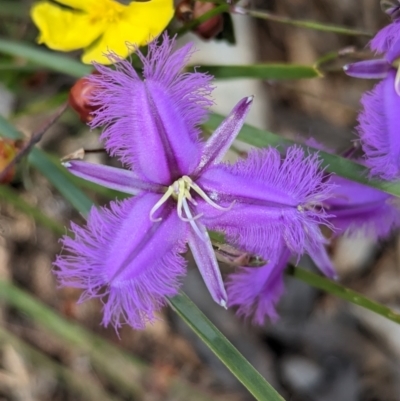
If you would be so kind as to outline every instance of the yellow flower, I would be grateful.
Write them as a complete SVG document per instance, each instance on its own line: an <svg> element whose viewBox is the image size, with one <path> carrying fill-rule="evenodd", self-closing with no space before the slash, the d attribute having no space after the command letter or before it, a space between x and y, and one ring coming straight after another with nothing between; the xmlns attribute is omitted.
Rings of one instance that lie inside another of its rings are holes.
<svg viewBox="0 0 400 401"><path fill-rule="evenodd" d="M46 44L51 49L62 51L70 51L83 48L82 62L88 64L94 61L104 64L111 63L103 54L111 49L122 58L126 58L132 49L127 49L126 42L136 44L140 46L146 44L161 33L173 16L173 0L153 0L145 2L133 2L126 6L114 0L55 0L58 2L41 1L33 5L30 15L40 31L38 42Z"/></svg>

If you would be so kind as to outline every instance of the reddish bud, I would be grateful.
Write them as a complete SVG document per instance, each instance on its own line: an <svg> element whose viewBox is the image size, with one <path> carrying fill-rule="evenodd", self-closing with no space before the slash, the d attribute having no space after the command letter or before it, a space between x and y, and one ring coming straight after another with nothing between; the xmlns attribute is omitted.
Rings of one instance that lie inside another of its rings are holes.
<svg viewBox="0 0 400 401"><path fill-rule="evenodd" d="M77 81L71 89L69 95L69 105L77 112L80 117L81 121L86 123L91 121L93 117L92 117L91 113L96 110L99 106L94 106L90 104L90 98L95 88L93 84L89 80L86 76ZM93 72L94 75L98 72Z"/></svg>
<svg viewBox="0 0 400 401"><path fill-rule="evenodd" d="M222 31L223 27L223 18L221 14L219 14L209 19L195 28L194 32L199 36L204 39L210 39L216 36ZM198 1L194 2L193 17L195 19L201 16L215 8L216 8L216 5L209 3L205 3Z"/></svg>
<svg viewBox="0 0 400 401"><path fill-rule="evenodd" d="M202 16L206 13L216 8L216 5L212 3L208 3L199 1L183 0L178 5L176 11L176 15L179 20L185 23L187 23ZM203 39L210 39L216 36L222 31L223 27L223 16L220 14L213 17L202 23L193 29L193 32Z"/></svg>
<svg viewBox="0 0 400 401"><path fill-rule="evenodd" d="M7 166L16 155L18 149L15 141L8 139L4 138L0 138L0 174ZM0 184L10 183L13 179L15 174L15 166L11 167L6 175L1 179Z"/></svg>

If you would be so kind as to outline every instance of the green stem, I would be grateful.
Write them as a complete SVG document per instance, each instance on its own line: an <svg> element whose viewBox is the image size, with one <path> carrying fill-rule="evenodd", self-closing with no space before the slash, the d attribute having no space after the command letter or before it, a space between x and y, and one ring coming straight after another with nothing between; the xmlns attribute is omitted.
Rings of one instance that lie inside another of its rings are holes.
<svg viewBox="0 0 400 401"><path fill-rule="evenodd" d="M288 275L298 279L314 287L325 291L342 299L371 311L397 323L400 324L400 315L389 308L364 296L357 292L343 286L338 283L301 268L290 266L286 272Z"/></svg>
<svg viewBox="0 0 400 401"><path fill-rule="evenodd" d="M271 21L286 24L303 28L317 30L321 31L334 33L355 36L362 36L371 37L374 35L371 33L366 31L354 29L349 28L330 24L322 23L306 20L298 20L292 19L288 17L280 16L264 11L253 10L234 6L232 10L233 13L252 16L253 17Z"/></svg>

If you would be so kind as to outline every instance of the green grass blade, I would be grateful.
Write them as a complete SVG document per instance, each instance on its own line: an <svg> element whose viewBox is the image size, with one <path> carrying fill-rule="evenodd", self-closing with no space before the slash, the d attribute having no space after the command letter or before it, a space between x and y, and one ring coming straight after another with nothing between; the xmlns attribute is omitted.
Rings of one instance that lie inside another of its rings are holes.
<svg viewBox="0 0 400 401"><path fill-rule="evenodd" d="M207 318L185 294L181 292L180 294L169 300L171 306L175 311L185 322L216 355L257 400L270 401L285 401L276 391L254 368L236 349L229 341Z"/></svg>
<svg viewBox="0 0 400 401"><path fill-rule="evenodd" d="M88 74L93 70L92 66L82 64L82 63L62 54L50 51L40 47L25 43L14 41L4 38L0 38L0 53L6 54L17 57L23 58L44 68L76 77L78 78Z"/></svg>
<svg viewBox="0 0 400 401"><path fill-rule="evenodd" d="M37 148L33 148L28 157L29 163L39 170L70 203L81 213L85 215L88 213L93 203L74 183L72 179L72 175L67 171L58 163L43 151ZM12 139L19 139L23 138L22 134L11 124L7 121L4 117L0 116L0 136L6 137Z"/></svg>
<svg viewBox="0 0 400 401"><path fill-rule="evenodd" d="M287 274L300 280L314 287L336 296L342 299L371 311L397 323L400 324L400 315L389 308L364 296L357 292L343 286L338 283L301 268L295 267L289 267L287 270Z"/></svg>
<svg viewBox="0 0 400 401"><path fill-rule="evenodd" d="M322 164L326 171L331 172L348 179L378 189L395 196L400 197L400 181L394 182L379 180L370 180L368 177L368 169L361 165L352 161L337 155L330 154L307 146L301 146L311 153L318 153L323 162ZM237 138L238 139L249 144L260 148L269 146L278 147L284 147L293 145L298 143L291 140L285 139L280 136L267 131L256 128L245 123ZM212 114L209 119L204 125L209 130L215 130L225 117L217 114Z"/></svg>
<svg viewBox="0 0 400 401"><path fill-rule="evenodd" d="M285 80L301 79L321 77L320 72L313 66L290 64L274 64L267 63L263 64L243 65L204 65L196 67L196 71L209 73L217 79L251 78L256 79Z"/></svg>
<svg viewBox="0 0 400 401"><path fill-rule="evenodd" d="M145 384L151 374L151 369L126 351L83 328L78 324L67 320L61 317L53 310L31 295L11 283L0 280L0 299L41 326L64 342L71 348L75 348L90 357L93 367L108 379L112 385L118 387L118 392L126 395L127 399L141 400L145 396L144 392ZM178 400L205 401L213 401L213 397L196 389L190 384L178 377L171 377L168 392L165 397L169 399Z"/></svg>
<svg viewBox="0 0 400 401"><path fill-rule="evenodd" d="M44 353L39 351L31 345L11 333L4 328L0 326L0 346L3 348L6 344L10 344L20 353L31 362L32 367L33 366L51 371L51 376L57 376L67 386L68 390L73 392L79 399L102 401L115 401L120 400L109 394L101 387L101 384L86 375L82 375L79 371L75 371L66 367L55 361Z"/></svg>
<svg viewBox="0 0 400 401"><path fill-rule="evenodd" d="M355 29L337 25L326 23L321 23L313 21L305 20L300 20L292 19L288 17L280 16L264 11L253 10L240 7L237 7L242 11L239 13L262 19L286 24L303 28L339 34L354 36L361 36L372 37L373 33L358 29Z"/></svg>
<svg viewBox="0 0 400 401"><path fill-rule="evenodd" d="M61 235L65 234L65 229L63 225L41 212L41 210L36 207L31 205L21 198L19 194L6 185L0 185L0 198L11 204L16 208L20 210L24 213L30 216L39 224L40 224L54 232L57 235Z"/></svg>
<svg viewBox="0 0 400 401"><path fill-rule="evenodd" d="M0 114L0 136L3 137L15 140L19 139L23 139L23 135L10 123Z"/></svg>
<svg viewBox="0 0 400 401"><path fill-rule="evenodd" d="M83 215L87 215L93 203L91 199L82 191L77 187L69 177L70 173L63 168L60 164L55 162L43 151L37 148L34 148L29 155L28 161L45 176L64 197L66 199Z"/></svg>

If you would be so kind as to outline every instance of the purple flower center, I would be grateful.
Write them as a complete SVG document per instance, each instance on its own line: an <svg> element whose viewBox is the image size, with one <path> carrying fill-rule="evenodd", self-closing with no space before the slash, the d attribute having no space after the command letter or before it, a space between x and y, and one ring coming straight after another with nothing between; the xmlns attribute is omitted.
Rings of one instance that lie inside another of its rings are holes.
<svg viewBox="0 0 400 401"><path fill-rule="evenodd" d="M167 188L164 194L151 210L150 213L150 220L154 222L161 221L162 217L154 218L156 211L171 198L175 200L177 204L177 212L178 216L181 220L190 224L196 233L202 240L206 240L203 233L196 224L196 220L202 217L203 213L193 215L188 202L190 202L193 206L197 206L197 202L193 197L190 192L192 190L204 200L208 204L214 208L221 211L226 211L230 210L234 203L233 201L230 206L226 208L219 205L212 200L201 187L196 184L189 176L184 175Z"/></svg>

